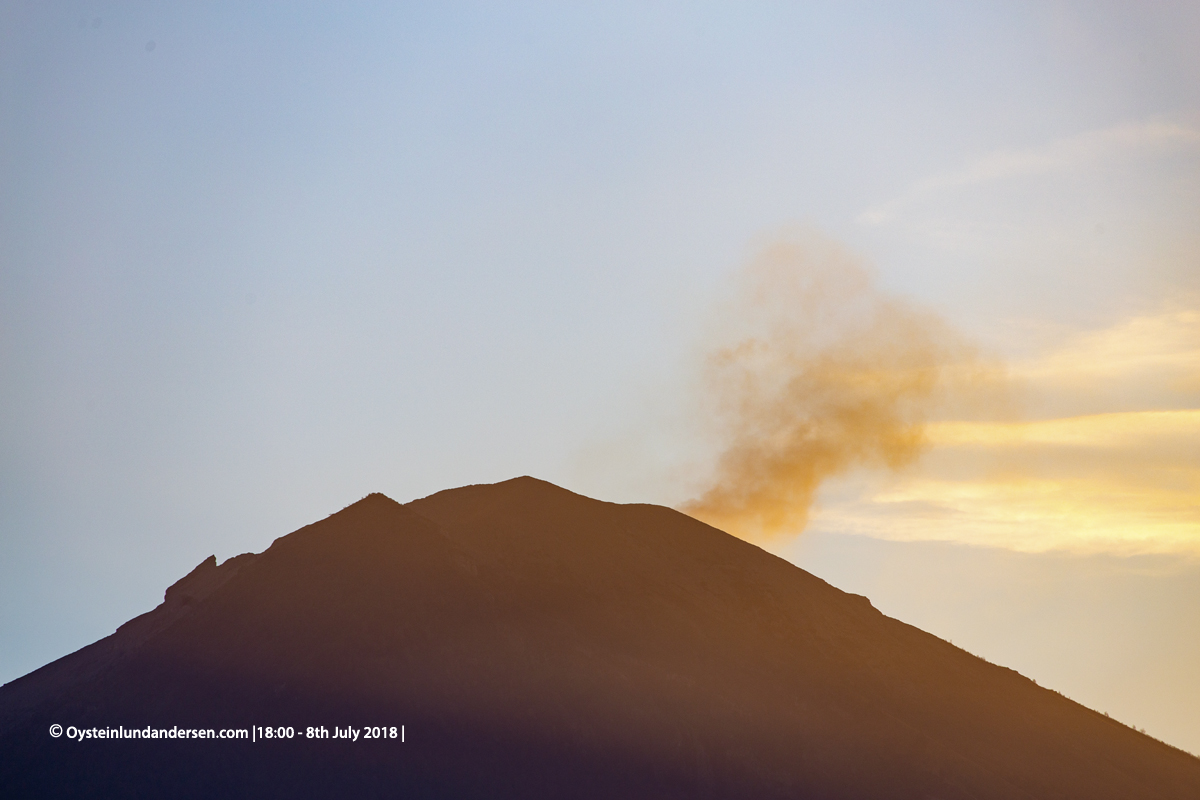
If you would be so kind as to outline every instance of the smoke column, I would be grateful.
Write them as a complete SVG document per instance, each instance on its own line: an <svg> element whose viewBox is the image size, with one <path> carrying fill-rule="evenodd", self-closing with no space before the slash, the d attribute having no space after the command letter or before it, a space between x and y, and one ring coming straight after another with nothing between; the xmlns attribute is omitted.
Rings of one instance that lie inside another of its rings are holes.
<svg viewBox="0 0 1200 800"><path fill-rule="evenodd" d="M972 349L935 314L879 290L861 261L834 242L814 234L770 245L747 265L706 356L702 382L705 425L716 439L718 455L707 486L682 508L687 513L746 539L761 540L800 533L805 526L815 493L822 481L859 465L898 469L915 460L924 449L923 426L950 386L978 371Z"/></svg>

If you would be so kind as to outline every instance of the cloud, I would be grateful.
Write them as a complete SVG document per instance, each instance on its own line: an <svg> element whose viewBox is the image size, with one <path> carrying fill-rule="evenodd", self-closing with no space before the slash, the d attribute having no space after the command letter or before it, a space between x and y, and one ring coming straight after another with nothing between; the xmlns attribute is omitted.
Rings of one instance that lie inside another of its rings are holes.
<svg viewBox="0 0 1200 800"><path fill-rule="evenodd" d="M930 431L931 453L919 470L873 492L866 501L832 509L821 524L887 539L948 540L1034 552L1057 550L1096 553L1200 553L1200 462L1194 453L1200 438L1200 411L1130 413L1000 426L969 422Z"/></svg>
<svg viewBox="0 0 1200 800"><path fill-rule="evenodd" d="M1136 315L1105 329L1075 333L1053 351L1014 365L1012 371L1013 376L1059 393L1079 385L1094 393L1103 383L1109 387L1135 384L1143 390L1152 387L1186 396L1200 391L1200 312L1189 308L1172 308L1156 314ZM1183 403L1195 402L1199 398L1181 396L1178 400Z"/></svg>
<svg viewBox="0 0 1200 800"><path fill-rule="evenodd" d="M938 174L919 181L899 197L868 209L860 215L859 222L869 225L881 225L892 221L908 207L921 201L967 188L1017 178L1069 170L1131 152L1181 146L1194 147L1200 145L1200 128L1162 120L1151 120L1081 133L1038 147L1019 150L1004 149L990 153L959 170Z"/></svg>
<svg viewBox="0 0 1200 800"><path fill-rule="evenodd" d="M1076 332L1045 352L1012 365L1009 374L1024 387L1033 410L1067 411L1087 405L1125 406L1120 410L1019 421L973 420L937 420L925 426L926 455L911 470L886 479L864 474L829 491L815 520L824 529L864 534L886 539L958 541L1035 552L1179 553L1200 556L1200 365L1200 313L1175 307L1156 315L1135 316L1103 330Z"/></svg>
<svg viewBox="0 0 1200 800"><path fill-rule="evenodd" d="M719 527L755 541L799 533L804 527L814 495L823 480L860 465L895 470L913 462L925 447L924 425L951 387L972 381L982 369L972 349L934 313L877 289L865 267L851 254L823 237L810 235L770 246L745 268L733 300L721 318L706 356L702 389L705 427L715 441L716 459L710 480L682 510Z"/></svg>

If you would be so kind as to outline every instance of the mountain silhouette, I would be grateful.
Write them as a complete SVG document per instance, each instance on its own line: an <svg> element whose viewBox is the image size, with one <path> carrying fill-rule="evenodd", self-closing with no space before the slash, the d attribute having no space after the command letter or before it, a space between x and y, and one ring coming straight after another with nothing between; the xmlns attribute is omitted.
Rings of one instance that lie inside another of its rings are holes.
<svg viewBox="0 0 1200 800"><path fill-rule="evenodd" d="M378 493L277 540L264 552L218 563L211 556L168 590L161 606L123 625L114 634L0 688L0 795L5 797L800 798L1200 798L1200 761L874 609L866 598L846 593L758 548L666 507L601 503L529 477L445 491L403 506ZM73 730L254 730L255 739L55 738L48 732L54 723ZM308 727L334 732L379 726L380 739L306 738ZM293 736L263 738L258 727L293 728Z"/></svg>

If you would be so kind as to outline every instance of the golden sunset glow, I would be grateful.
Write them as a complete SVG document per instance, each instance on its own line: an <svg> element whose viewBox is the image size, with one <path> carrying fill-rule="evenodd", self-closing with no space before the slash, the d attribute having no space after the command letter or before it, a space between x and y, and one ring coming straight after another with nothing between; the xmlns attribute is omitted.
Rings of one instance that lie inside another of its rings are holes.
<svg viewBox="0 0 1200 800"><path fill-rule="evenodd" d="M1200 409L1195 407L1200 379L1200 312L1176 308L1158 314L1135 316L1103 330L1074 332L1059 339L1059 344L1009 366L1007 381L1024 419L942 420L923 427L924 456L908 468L890 476L860 474L831 482L813 518L824 528L896 540L943 540L1037 552L1057 550L1096 553L1174 553L1200 556ZM1099 413L1077 413L1098 408L1121 409Z"/></svg>
<svg viewBox="0 0 1200 800"><path fill-rule="evenodd" d="M821 527L883 538L949 540L1029 551L1061 550L1118 553L1200 553L1200 313L1175 301L1156 313L1141 313L1096 330L1027 326L1024 356L1006 362L969 346L960 334L930 312L882 292L852 255L826 241L813 237L775 244L747 266L741 304L733 306L736 335L708 354L704 396L714 404L706 419L717 422L721 450L710 486L683 507L686 512L752 541L776 547L819 518Z"/></svg>
<svg viewBox="0 0 1200 800"><path fill-rule="evenodd" d="M997 448L1045 445L1103 449L1120 448L1135 450L1154 445L1186 451L1195 448L1195 437L1200 436L1200 410L1173 410L1114 413L1027 422L949 422L931 423L926 429L927 440L935 447L982 447Z"/></svg>
<svg viewBox="0 0 1200 800"><path fill-rule="evenodd" d="M1159 313L1135 316L1109 328L1073 333L1048 353L1012 364L1010 373L1013 378L1039 388L1045 393L1070 394L1081 391L1100 392L1108 399L1115 393L1153 405L1193 406L1200 391L1200 311L1184 308L1172 308ZM1085 398L1072 397L1076 402Z"/></svg>
<svg viewBox="0 0 1200 800"><path fill-rule="evenodd" d="M1131 553L1173 552L1200 555L1200 410L1113 413L1030 422L947 422L931 424L925 431L930 449L922 462L910 471L863 489L858 503L836 503L822 512L822 524L888 539L957 541L1036 552L1054 550Z"/></svg>

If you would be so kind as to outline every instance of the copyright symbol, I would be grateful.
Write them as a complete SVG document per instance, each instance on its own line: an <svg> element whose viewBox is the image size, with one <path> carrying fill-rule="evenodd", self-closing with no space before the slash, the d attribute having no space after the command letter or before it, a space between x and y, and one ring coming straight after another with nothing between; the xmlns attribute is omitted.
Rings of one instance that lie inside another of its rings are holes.
<svg viewBox="0 0 1200 800"><path fill-rule="evenodd" d="M63 731L62 726L58 724L53 724L49 730L51 737L57 738L61 736Z"/></svg>

